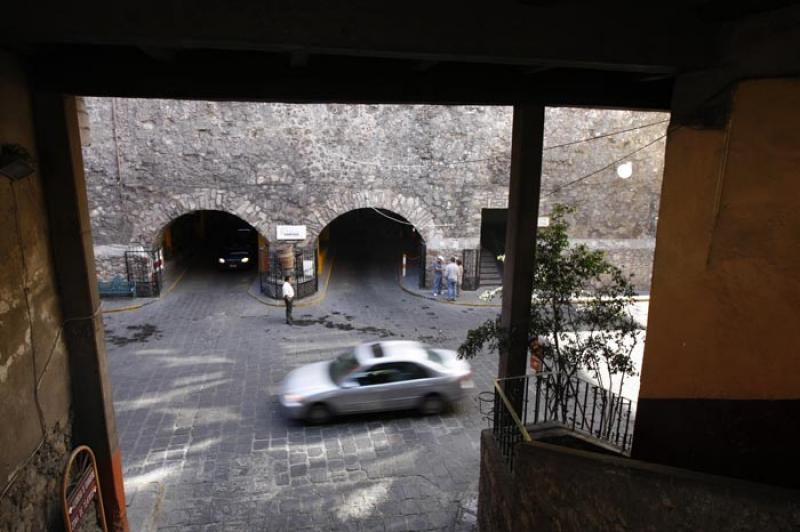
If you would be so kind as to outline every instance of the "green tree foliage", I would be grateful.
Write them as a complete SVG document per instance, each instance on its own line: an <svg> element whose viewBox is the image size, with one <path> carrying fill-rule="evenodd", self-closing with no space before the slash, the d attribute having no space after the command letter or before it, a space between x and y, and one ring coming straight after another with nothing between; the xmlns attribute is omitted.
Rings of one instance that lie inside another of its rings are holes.
<svg viewBox="0 0 800 532"><path fill-rule="evenodd" d="M550 226L539 229L536 248L536 262L528 336L543 338L542 359L544 370L556 376L557 382L570 383L579 372L591 377L601 386L607 388L611 386L612 376L618 375L615 388L621 390L624 378L636 373L631 354L641 338L640 327L630 313L634 292L631 282L620 269L610 263L603 251L591 250L584 245L570 246L568 235L569 224L567 218L573 209L563 205L556 205L550 216ZM459 348L459 357L472 358L485 349L496 351L502 348L508 332L500 328L499 317L468 331L466 340ZM484 294L486 298L498 297L501 291ZM569 391L564 389L565 404Z"/></svg>

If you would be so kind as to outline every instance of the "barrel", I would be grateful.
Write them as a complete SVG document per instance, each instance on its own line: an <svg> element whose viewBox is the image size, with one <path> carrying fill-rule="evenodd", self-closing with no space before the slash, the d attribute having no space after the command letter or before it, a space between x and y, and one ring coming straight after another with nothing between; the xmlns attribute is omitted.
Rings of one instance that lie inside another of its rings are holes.
<svg viewBox="0 0 800 532"><path fill-rule="evenodd" d="M277 255L282 270L287 273L293 270L295 266L295 255L293 246L289 245L282 248L278 250Z"/></svg>

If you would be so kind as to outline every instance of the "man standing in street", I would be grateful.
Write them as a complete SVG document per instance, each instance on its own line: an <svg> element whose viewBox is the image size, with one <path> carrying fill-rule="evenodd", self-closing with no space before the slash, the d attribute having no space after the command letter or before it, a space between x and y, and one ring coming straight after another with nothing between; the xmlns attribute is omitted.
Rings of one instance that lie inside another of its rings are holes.
<svg viewBox="0 0 800 532"><path fill-rule="evenodd" d="M455 257L451 257L450 261L445 268L445 277L447 281L448 295L447 299L450 301L455 301L456 297L456 287L459 276L459 272Z"/></svg>
<svg viewBox="0 0 800 532"><path fill-rule="evenodd" d="M292 309L293 301L295 294L294 288L291 283L291 276L286 276L282 288L282 295L285 302L286 308L286 324L293 325L292 313Z"/></svg>

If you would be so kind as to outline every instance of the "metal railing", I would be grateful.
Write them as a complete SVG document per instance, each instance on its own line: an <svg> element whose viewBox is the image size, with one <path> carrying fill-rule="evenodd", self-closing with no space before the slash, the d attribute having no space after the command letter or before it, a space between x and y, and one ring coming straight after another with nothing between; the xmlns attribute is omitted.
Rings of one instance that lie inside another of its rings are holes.
<svg viewBox="0 0 800 532"><path fill-rule="evenodd" d="M527 429L543 425L549 425L561 427L596 438L606 445L624 454L629 453L632 445L634 418L632 401L578 376L568 377L560 373L542 372L537 374L495 380L495 397L493 413L493 432L501 453L513 472L514 446L521 441L530 441L530 436Z"/></svg>
<svg viewBox="0 0 800 532"><path fill-rule="evenodd" d="M125 251L124 255L125 259L127 280L130 285L135 286L135 297L159 297L162 285L163 257L160 249L145 249L142 247L135 247Z"/></svg>
<svg viewBox="0 0 800 532"><path fill-rule="evenodd" d="M260 284L261 292L272 299L281 299L282 286L286 275L292 275L295 288L295 298L300 299L315 294L318 289L318 276L316 270L318 256L316 251L310 252L302 250L295 250L295 266L288 270L283 269L276 255L272 254L267 258L266 271L260 272Z"/></svg>
<svg viewBox="0 0 800 532"><path fill-rule="evenodd" d="M478 289L480 284L480 249L464 249L462 252L463 276L461 287L464 290L472 291Z"/></svg>

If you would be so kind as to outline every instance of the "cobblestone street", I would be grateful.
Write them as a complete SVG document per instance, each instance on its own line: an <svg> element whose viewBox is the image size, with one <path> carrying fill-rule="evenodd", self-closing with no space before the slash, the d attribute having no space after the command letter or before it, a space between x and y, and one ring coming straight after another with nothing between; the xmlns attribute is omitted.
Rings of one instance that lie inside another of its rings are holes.
<svg viewBox="0 0 800 532"><path fill-rule="evenodd" d="M496 366L495 354L472 362L476 386L455 409L440 416L422 417L412 412L351 417L317 427L287 421L280 415L276 396L281 381L292 368L311 362L330 359L342 350L363 341L385 338L416 338L436 346L456 349L467 329L496 314L497 309L449 305L421 299L400 290L392 268L377 269L336 261L325 299L319 305L295 308L296 326L285 326L282 308L265 305L246 294L254 274L222 273L194 266L172 292L159 301L132 312L104 316L114 400L123 456L125 483L131 530L473 530L479 468L479 431L487 425L479 411L477 393L490 389Z"/></svg>

